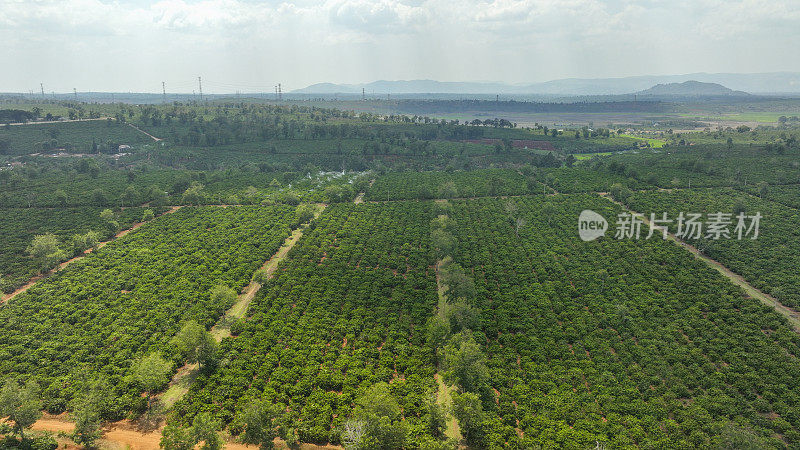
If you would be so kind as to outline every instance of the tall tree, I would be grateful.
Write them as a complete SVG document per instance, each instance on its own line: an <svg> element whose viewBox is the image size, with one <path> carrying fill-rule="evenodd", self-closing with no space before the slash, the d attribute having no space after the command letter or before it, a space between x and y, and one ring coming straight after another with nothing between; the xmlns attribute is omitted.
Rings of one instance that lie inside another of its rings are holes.
<svg viewBox="0 0 800 450"><path fill-rule="evenodd" d="M132 372L134 378L148 395L148 409L151 405L152 395L166 384L170 373L172 369L172 364L164 359L157 353L153 352L141 359L133 365Z"/></svg>
<svg viewBox="0 0 800 450"><path fill-rule="evenodd" d="M24 441L24 430L31 427L41 416L42 402L40 396L39 386L34 382L30 381L23 385L18 384L15 380L10 380L5 383L0 391L0 416L7 417L9 421L14 423L13 429Z"/></svg>

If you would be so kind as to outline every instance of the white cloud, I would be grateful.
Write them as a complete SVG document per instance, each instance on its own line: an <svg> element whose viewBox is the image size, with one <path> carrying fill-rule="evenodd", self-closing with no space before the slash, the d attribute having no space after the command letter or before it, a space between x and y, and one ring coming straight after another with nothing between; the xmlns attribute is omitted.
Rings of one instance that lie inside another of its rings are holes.
<svg viewBox="0 0 800 450"><path fill-rule="evenodd" d="M800 62L787 57L800 41L798 0L464 0L456 2L445 0L276 0L265 2L246 0L0 0L0 61L13 61L12 70L0 71L0 91L19 89L59 67L59 78L71 77L93 84L109 83L107 88L140 89L170 77L188 80L200 73L233 82L290 79L295 88L314 81L358 82L381 78L435 78L447 80L491 79L523 82L568 76L620 76L653 72L800 70ZM99 63L114 67L130 67L131 75L119 74L109 79L86 71ZM738 56L750 51L748 59Z"/></svg>

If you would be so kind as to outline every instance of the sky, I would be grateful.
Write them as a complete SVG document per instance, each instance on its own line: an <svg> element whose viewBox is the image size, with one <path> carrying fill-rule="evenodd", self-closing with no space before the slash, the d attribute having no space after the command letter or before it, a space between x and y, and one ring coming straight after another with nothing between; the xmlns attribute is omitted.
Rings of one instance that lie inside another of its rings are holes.
<svg viewBox="0 0 800 450"><path fill-rule="evenodd" d="M39 91L41 82L46 92L96 91L159 92L164 81L168 92L186 93L197 89L197 76L201 76L205 93L268 92L279 82L285 92L319 82L360 83L381 80L433 79L443 81L487 81L530 83L570 77L592 78L715 72L745 72L800 71L800 0L328 0L323 2L230 0L0 0L0 92Z"/></svg>

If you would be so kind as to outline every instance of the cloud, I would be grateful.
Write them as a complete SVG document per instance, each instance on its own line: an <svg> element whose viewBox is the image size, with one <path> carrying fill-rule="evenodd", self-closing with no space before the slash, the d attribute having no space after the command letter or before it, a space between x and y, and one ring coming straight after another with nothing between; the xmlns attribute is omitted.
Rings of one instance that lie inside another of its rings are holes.
<svg viewBox="0 0 800 450"><path fill-rule="evenodd" d="M147 67L159 82L167 73L184 80L211 73L217 80L255 78L291 79L297 86L316 81L360 82L380 78L437 78L447 80L495 79L519 82L538 81L565 76L623 76L654 72L800 70L800 61L784 57L793 52L800 37L798 0L458 0L267 0L0 0L0 61L14 61L13 70L0 72L0 90L25 85L34 76L54 72L52 66L65 68L59 75L93 79L102 75L87 74L85 66ZM109 81L124 84L154 84L123 74Z"/></svg>
<svg viewBox="0 0 800 450"><path fill-rule="evenodd" d="M429 23L430 15L424 8L422 4L407 4L399 1L341 0L334 0L325 4L330 20L330 25L339 26L345 29L372 34L401 33L412 33L421 30Z"/></svg>

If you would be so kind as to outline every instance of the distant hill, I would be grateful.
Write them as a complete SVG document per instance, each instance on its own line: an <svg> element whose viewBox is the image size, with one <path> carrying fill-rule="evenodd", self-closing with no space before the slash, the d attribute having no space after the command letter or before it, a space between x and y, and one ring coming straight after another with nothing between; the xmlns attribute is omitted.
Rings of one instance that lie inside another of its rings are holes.
<svg viewBox="0 0 800 450"><path fill-rule="evenodd" d="M668 97L669 96L694 97L723 96L749 96L749 93L741 91L735 91L720 84L714 83L701 82L693 80L689 80L681 83L676 83L658 84L648 89L636 93L640 96Z"/></svg>
<svg viewBox="0 0 800 450"><path fill-rule="evenodd" d="M319 83L292 92L298 94L361 94L363 88L367 95L404 94L456 94L519 95L532 94L558 96L613 95L633 94L651 88L658 84L680 84L687 81L718 84L736 91L743 91L755 94L773 93L800 94L800 72L774 72L770 73L738 74L726 73L698 73L681 75L643 76L589 79L569 78L529 84L512 84L497 82L445 82L433 80L406 80L388 81L384 80L360 84L345 84Z"/></svg>

